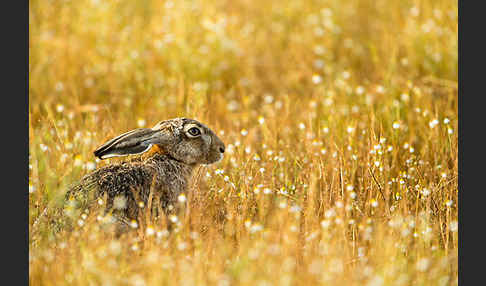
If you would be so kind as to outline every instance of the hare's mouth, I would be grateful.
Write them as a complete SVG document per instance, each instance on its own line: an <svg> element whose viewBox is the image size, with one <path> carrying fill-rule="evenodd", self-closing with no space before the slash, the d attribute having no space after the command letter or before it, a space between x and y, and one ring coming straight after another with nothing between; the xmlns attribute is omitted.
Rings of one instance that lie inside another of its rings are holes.
<svg viewBox="0 0 486 286"><path fill-rule="evenodd" d="M222 153L220 153L220 156L218 160L213 163L218 163L222 161L224 157L224 154Z"/></svg>
<svg viewBox="0 0 486 286"><path fill-rule="evenodd" d="M213 156L213 158L208 158L207 162L204 164L202 165L206 165L215 164L221 162L224 157L225 156L221 153L218 154L219 157L216 160Z"/></svg>

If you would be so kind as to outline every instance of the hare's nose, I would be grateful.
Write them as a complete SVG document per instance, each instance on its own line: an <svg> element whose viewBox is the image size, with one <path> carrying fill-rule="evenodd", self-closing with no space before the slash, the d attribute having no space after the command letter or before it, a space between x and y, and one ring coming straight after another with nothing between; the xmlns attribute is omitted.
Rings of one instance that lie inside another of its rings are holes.
<svg viewBox="0 0 486 286"><path fill-rule="evenodd" d="M225 152L225 148L224 147L220 147L219 150L222 154L223 153Z"/></svg>

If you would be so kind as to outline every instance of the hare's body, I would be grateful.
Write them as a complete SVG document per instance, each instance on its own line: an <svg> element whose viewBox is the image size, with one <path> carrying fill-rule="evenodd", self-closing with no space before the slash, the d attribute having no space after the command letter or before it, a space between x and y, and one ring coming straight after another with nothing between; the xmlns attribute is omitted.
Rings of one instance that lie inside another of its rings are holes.
<svg viewBox="0 0 486 286"><path fill-rule="evenodd" d="M163 154L154 154L154 155L142 161L126 162L119 165L111 165L101 169L94 174L97 178L100 195L107 193L108 197L107 207L111 207L113 203L112 199L116 196L122 195L127 197L127 210L136 209L140 201L146 205L151 189L154 197L159 197L162 209L167 210L169 205L175 206L178 196L187 190L194 166L185 164L174 160ZM133 191L139 196L139 202L135 201Z"/></svg>
<svg viewBox="0 0 486 286"><path fill-rule="evenodd" d="M103 159L114 156L142 153L151 149L156 149L151 154L124 162L108 165L96 170L82 178L79 183L68 191L67 197L86 202L86 206L95 201L100 202L105 205L107 211L112 210L122 221L136 219L141 206L147 206L150 197L167 214L176 209L178 195L187 191L194 168L200 164L210 164L220 160L224 151L224 145L218 137L208 128L194 120L181 118L160 122L153 129L138 129L128 132L109 141L95 151L95 155ZM106 197L106 202L99 200Z"/></svg>
<svg viewBox="0 0 486 286"><path fill-rule="evenodd" d="M169 205L175 206L178 196L187 190L194 166L185 164L175 160L164 154L156 153L149 157L142 159L128 161L103 167L85 176L78 185L68 191L67 197L85 196L90 201L94 201L95 198L102 198L106 195L106 206L106 210L112 209L118 213L123 213L125 219L136 219L141 202L146 206L151 190L154 201L159 201L162 209L168 213Z"/></svg>

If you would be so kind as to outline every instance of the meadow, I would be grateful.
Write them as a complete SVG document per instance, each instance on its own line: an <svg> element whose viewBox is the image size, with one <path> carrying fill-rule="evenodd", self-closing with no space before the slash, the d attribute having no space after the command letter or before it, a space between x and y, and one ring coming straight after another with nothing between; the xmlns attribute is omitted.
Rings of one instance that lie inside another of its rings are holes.
<svg viewBox="0 0 486 286"><path fill-rule="evenodd" d="M458 37L457 2L449 0L299 0L279 1L221 0L169 1L29 0L29 285L368 285L458 285L458 188L457 184L458 136ZM98 161L91 152L109 138L138 127L151 127L161 120L177 117L195 118L213 129L227 146L223 162L198 168L189 192L179 200L184 206L176 229L168 233L165 221L140 220L131 232L118 239L105 228L97 207L79 214L72 232L61 228L64 195L68 187L90 171L121 158Z"/></svg>

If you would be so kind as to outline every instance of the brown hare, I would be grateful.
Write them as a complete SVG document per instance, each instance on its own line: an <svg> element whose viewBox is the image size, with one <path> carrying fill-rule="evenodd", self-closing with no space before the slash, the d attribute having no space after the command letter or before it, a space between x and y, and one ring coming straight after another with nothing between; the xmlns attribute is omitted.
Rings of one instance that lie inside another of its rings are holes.
<svg viewBox="0 0 486 286"><path fill-rule="evenodd" d="M177 212L177 197L186 191L195 167L201 164L211 164L220 161L223 157L225 146L212 130L196 120L185 118L176 118L159 122L152 128L139 128L120 135L110 140L95 150L94 155L102 160L111 157L145 153L144 156L127 161L108 165L100 168L84 176L79 183L69 189L66 196L71 205L77 204L78 208L82 207L87 208L95 201L105 206L105 212L113 211L114 217L125 229L128 223L136 219L141 206L147 206L148 201L152 200L168 215Z"/></svg>

